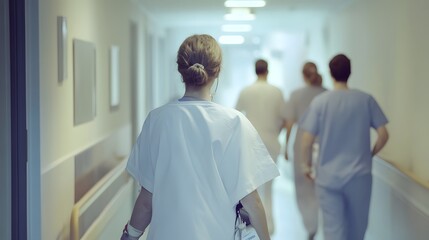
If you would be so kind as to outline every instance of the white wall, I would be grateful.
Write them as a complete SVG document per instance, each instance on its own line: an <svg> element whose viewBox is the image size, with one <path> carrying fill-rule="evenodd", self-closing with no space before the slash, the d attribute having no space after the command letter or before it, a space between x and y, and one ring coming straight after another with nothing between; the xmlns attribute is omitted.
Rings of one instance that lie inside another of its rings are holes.
<svg viewBox="0 0 429 240"><path fill-rule="evenodd" d="M146 22L145 16L137 1L97 0L66 0L62 1L48 0L40 0L39 10L40 20L40 112L41 132L42 224L42 239L65 239L69 237L70 216L74 201L74 156L78 153L113 135L118 132L127 132L126 139L117 139L118 145L123 144L121 150L117 153L118 157L125 157L131 146L131 108L130 51L139 51L138 59L142 60L141 49L130 49L130 27L131 21L136 22L139 30L139 37L141 41ZM94 120L77 126L73 126L73 53L72 42L75 38L93 42L96 47L96 115ZM57 79L57 16L66 16L68 26L68 44L67 48L68 56L68 78L60 84ZM120 47L120 107L112 112L109 105L109 48L112 44ZM126 219L118 219L121 223L117 225L117 232L120 233ZM139 70L138 78L142 80L142 70Z"/></svg>
<svg viewBox="0 0 429 240"><path fill-rule="evenodd" d="M170 80L168 75L169 69L172 63L167 59L167 55L169 47L166 43L165 30L157 25L156 19L149 18L148 26L147 30L145 48L145 56L146 62L145 66L147 70L145 74L147 80L145 88L145 100L146 114L151 110L160 106L166 103L170 100L171 90Z"/></svg>
<svg viewBox="0 0 429 240"><path fill-rule="evenodd" d="M373 172L373 182L372 197L370 211L369 227L366 236L365 240L377 240L381 239L398 240L408 239L417 240L423 240L428 239L429 233L429 191L424 187L418 184L413 180L397 169L379 158L375 158Z"/></svg>
<svg viewBox="0 0 429 240"><path fill-rule="evenodd" d="M427 56L429 55L429 29L425 26L429 19L427 12L429 8L429 2L424 0L379 0L375 1L367 0L355 0L339 11L331 14L326 21L327 27L327 52L326 65L332 56L340 52L344 53L350 57L352 62L352 74L350 80L350 86L369 92L374 96L385 112L389 120L388 128L391 136L387 145L380 155L384 158L393 161L410 170L425 181L429 181L429 169L427 136L429 135L429 125L425 122L429 117L429 112L426 105L429 100L427 92L429 85L428 75L426 71L428 64Z"/></svg>
<svg viewBox="0 0 429 240"><path fill-rule="evenodd" d="M170 100L170 82L168 78L166 73L168 72L169 67L166 63L166 47L164 33L159 31L155 31L149 34L152 38L152 44L151 48L152 53L150 61L150 65L152 69L151 79L147 79L152 82L152 89L153 95L152 104L152 108L155 108L165 104Z"/></svg>

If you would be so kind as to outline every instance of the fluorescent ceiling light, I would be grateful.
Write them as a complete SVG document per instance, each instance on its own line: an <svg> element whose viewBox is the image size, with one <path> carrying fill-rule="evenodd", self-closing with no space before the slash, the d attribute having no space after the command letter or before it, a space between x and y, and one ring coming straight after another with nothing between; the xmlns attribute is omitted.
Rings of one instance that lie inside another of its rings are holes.
<svg viewBox="0 0 429 240"><path fill-rule="evenodd" d="M248 32L252 30L252 26L249 24L224 24L226 25L222 25L222 31L227 32Z"/></svg>
<svg viewBox="0 0 429 240"><path fill-rule="evenodd" d="M255 20L255 15L253 14L237 14L229 13L224 15L224 19L228 21L250 21Z"/></svg>
<svg viewBox="0 0 429 240"><path fill-rule="evenodd" d="M255 15L252 13L250 8L231 8L230 11L230 13L224 15L224 19L228 21L250 21L255 19Z"/></svg>
<svg viewBox="0 0 429 240"><path fill-rule="evenodd" d="M226 0L224 4L225 7L248 7L250 8L263 7L267 4L266 3L264 0Z"/></svg>
<svg viewBox="0 0 429 240"><path fill-rule="evenodd" d="M224 35L219 37L219 43L222 44L243 44L244 42L244 37L240 35Z"/></svg>

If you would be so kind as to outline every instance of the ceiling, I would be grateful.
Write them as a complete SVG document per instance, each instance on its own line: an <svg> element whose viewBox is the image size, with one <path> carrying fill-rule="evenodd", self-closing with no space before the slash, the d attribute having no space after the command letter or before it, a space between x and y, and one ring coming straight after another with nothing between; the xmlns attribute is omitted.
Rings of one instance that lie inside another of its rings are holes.
<svg viewBox="0 0 429 240"><path fill-rule="evenodd" d="M352 0L266 0L266 6L262 8L258 8L252 9L256 16L255 20L250 22L253 27L254 34L262 34L279 30L284 31L296 31L302 28L303 24L307 24L316 19L320 20L320 16L323 16L343 5ZM147 13L162 27L168 28L189 27L202 27L206 28L219 29L222 24L227 23L223 18L224 14L228 13L228 9L224 5L224 0L140 0Z"/></svg>

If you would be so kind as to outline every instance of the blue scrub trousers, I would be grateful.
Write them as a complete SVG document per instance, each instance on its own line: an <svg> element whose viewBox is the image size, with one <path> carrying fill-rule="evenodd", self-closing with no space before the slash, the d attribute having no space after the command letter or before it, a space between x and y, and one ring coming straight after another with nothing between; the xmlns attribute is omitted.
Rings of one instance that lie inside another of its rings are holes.
<svg viewBox="0 0 429 240"><path fill-rule="evenodd" d="M324 238L326 240L363 240L364 238L368 223L368 219L372 185L372 174L365 174L353 178L347 183L339 189L333 189L320 186L317 186L317 192L322 213L323 222Z"/></svg>

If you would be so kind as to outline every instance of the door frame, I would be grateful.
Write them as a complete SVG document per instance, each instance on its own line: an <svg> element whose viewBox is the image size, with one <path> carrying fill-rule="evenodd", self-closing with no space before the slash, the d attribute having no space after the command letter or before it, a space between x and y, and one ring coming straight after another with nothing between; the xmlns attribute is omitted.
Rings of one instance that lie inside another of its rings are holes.
<svg viewBox="0 0 429 240"><path fill-rule="evenodd" d="M11 234L12 230L11 223L11 167L11 134L10 101L10 77L9 70L10 72L9 35L9 6L8 1L0 1L0 54L0 80L0 111L2 114L0 117L0 187L3 193L0 199L0 225L0 239L12 239Z"/></svg>
<svg viewBox="0 0 429 240"><path fill-rule="evenodd" d="M39 0L21 0L25 1L26 31L26 79L27 87L26 92L27 100L27 138L28 146L27 150L28 154L27 175L27 217L28 239L41 239L42 220L41 213L41 161L40 142L41 138L40 129L40 82L39 31Z"/></svg>
<svg viewBox="0 0 429 240"><path fill-rule="evenodd" d="M10 88L11 154L11 208L11 239L41 239L41 218L40 155L40 131L39 68L39 24L38 11L39 4L38 0L9 0L9 21L10 67Z"/></svg>
<svg viewBox="0 0 429 240"><path fill-rule="evenodd" d="M9 0L9 33L10 55L10 105L11 139L11 198L11 233L12 239L27 239L27 227L22 227L27 225L27 147L26 104L26 80L25 73L26 69L25 44L25 0Z"/></svg>

